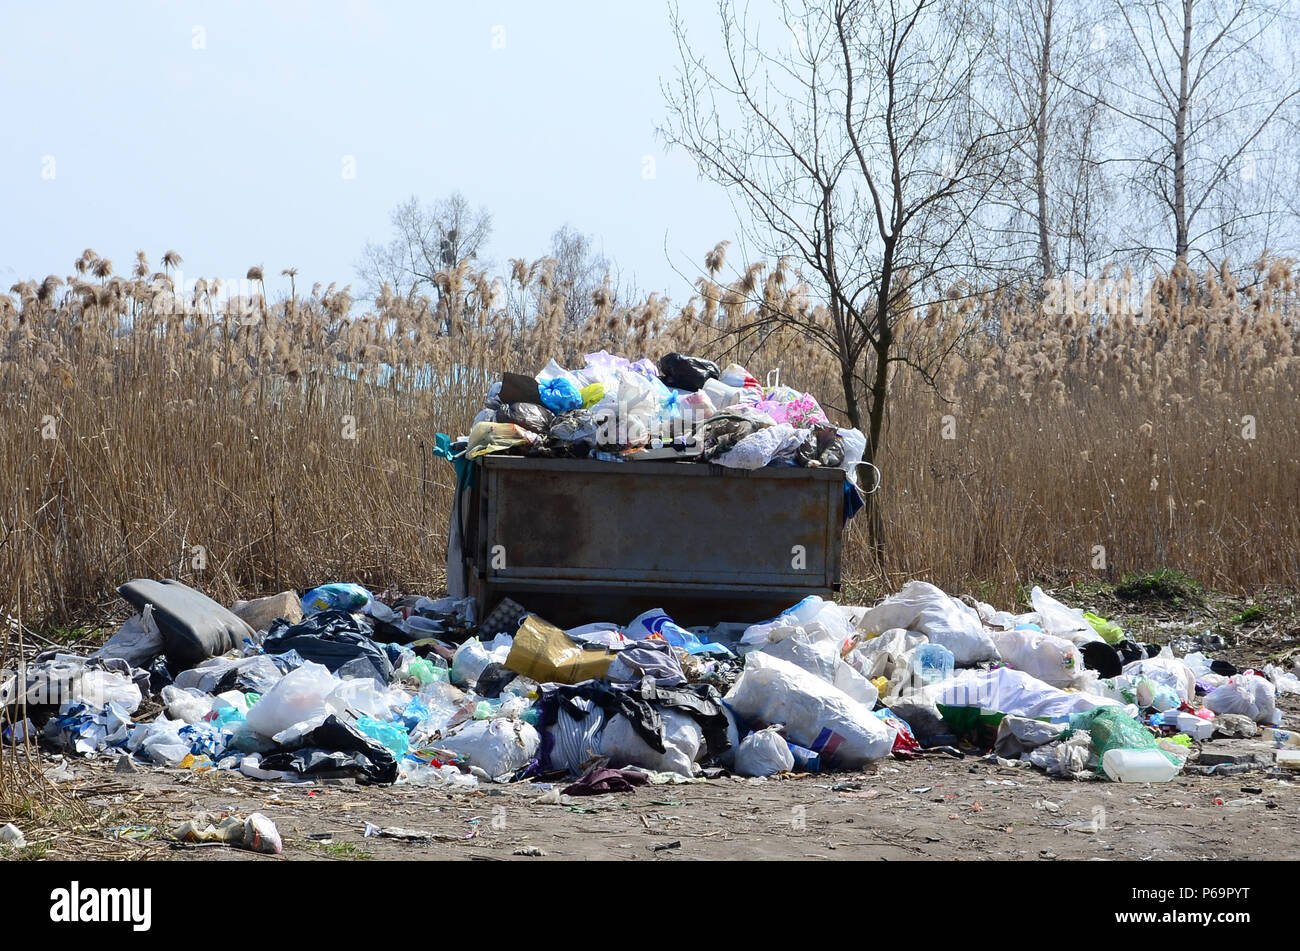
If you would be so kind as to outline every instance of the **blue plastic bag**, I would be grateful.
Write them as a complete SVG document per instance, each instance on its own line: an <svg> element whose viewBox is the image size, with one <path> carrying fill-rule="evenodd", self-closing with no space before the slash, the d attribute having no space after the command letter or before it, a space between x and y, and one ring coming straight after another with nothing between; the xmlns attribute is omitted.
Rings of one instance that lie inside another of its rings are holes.
<svg viewBox="0 0 1300 951"><path fill-rule="evenodd" d="M556 377L545 382L539 383L539 391L543 405L552 412L558 414L581 408L583 404L583 399L577 387L568 379L561 377Z"/></svg>
<svg viewBox="0 0 1300 951"><path fill-rule="evenodd" d="M349 583L333 583L320 586L302 595L302 609L305 617L326 610L341 610L349 612L357 612L370 603L373 597L369 591L360 585Z"/></svg>

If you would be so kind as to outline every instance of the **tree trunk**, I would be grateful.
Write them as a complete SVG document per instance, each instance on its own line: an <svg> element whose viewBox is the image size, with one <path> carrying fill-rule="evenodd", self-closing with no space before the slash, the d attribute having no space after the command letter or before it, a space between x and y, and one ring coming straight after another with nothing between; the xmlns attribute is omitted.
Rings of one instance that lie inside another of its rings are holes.
<svg viewBox="0 0 1300 951"><path fill-rule="evenodd" d="M1174 175L1175 254L1177 259L1185 260L1189 249L1189 225L1186 206L1186 138L1190 93L1190 78L1191 46L1194 0L1183 0L1183 33L1179 61L1180 79L1179 96L1175 118Z"/></svg>
<svg viewBox="0 0 1300 951"><path fill-rule="evenodd" d="M1035 141L1034 168L1041 277L1044 284L1054 276L1054 270L1048 224L1049 207L1048 202L1046 169L1048 145L1048 104L1050 92L1052 37L1054 10L1054 0L1047 0L1043 12L1043 29L1038 68L1037 113L1035 123Z"/></svg>

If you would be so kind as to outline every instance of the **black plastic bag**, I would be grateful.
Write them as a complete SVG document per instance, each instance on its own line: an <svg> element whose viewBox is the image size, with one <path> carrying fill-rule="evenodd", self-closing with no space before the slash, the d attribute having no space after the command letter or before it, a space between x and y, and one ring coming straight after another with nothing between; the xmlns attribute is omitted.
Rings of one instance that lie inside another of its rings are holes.
<svg viewBox="0 0 1300 951"><path fill-rule="evenodd" d="M1119 651L1114 647L1102 641L1087 642L1079 648L1084 661L1085 668L1097 671L1099 676L1103 678L1117 677L1122 673L1123 665Z"/></svg>
<svg viewBox="0 0 1300 951"><path fill-rule="evenodd" d="M332 713L318 727L303 735L293 750L273 753L261 760L264 769L288 770L304 775L339 770L359 773L371 783L389 785L396 781L398 774L398 760L389 749L361 732Z"/></svg>
<svg viewBox="0 0 1300 951"><path fill-rule="evenodd" d="M536 379L518 373L504 373L502 381L502 385L497 397L503 405L517 402L541 404L540 388Z"/></svg>
<svg viewBox="0 0 1300 951"><path fill-rule="evenodd" d="M167 665L165 655L158 655L148 669L150 677L150 692L155 695L160 694L163 687L172 685L174 679Z"/></svg>
<svg viewBox="0 0 1300 951"><path fill-rule="evenodd" d="M369 677L387 685L392 678L392 666L386 654L370 636L370 632L347 611L330 610L311 615L294 626L283 619L277 619L262 642L266 654L282 654L294 649L306 661L316 662L342 677Z"/></svg>
<svg viewBox="0 0 1300 951"><path fill-rule="evenodd" d="M501 690L519 675L515 672L510 670L503 665L495 662L489 664L479 676L474 689L481 696L488 699L495 699L499 698Z"/></svg>
<svg viewBox="0 0 1300 951"><path fill-rule="evenodd" d="M670 387L693 392L700 390L709 379L716 379L720 377L719 367L711 361L674 352L663 356L658 363L661 381Z"/></svg>
<svg viewBox="0 0 1300 951"><path fill-rule="evenodd" d="M552 412L540 404L521 402L504 404L496 414L496 422L514 424L540 435L546 435L555 417Z"/></svg>

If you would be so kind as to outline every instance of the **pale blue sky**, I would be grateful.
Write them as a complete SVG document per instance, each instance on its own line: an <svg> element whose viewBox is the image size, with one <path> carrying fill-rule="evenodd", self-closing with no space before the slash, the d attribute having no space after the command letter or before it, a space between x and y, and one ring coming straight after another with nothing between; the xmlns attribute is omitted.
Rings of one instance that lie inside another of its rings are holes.
<svg viewBox="0 0 1300 951"><path fill-rule="evenodd" d="M685 299L690 290L665 257L665 241L678 267L695 267L716 240L733 237L735 215L722 189L698 180L693 162L679 151L668 154L653 132L666 116L659 80L671 76L677 59L665 2L464 2L384 0L230 2L4 2L0 7L0 117L0 282L69 274L80 251L91 246L124 274L141 248L154 266L168 247L183 254L185 277L241 277L252 264L265 264L272 294L287 290L279 270L297 266L300 288L315 281L356 284L354 266L365 240L387 238L389 209L412 192L431 200L458 189L493 213L492 259L542 255L552 231L566 223L599 238L604 252L641 286ZM693 38L707 34L715 19L710 4L689 2ZM347 156L355 157L355 178L343 176Z"/></svg>

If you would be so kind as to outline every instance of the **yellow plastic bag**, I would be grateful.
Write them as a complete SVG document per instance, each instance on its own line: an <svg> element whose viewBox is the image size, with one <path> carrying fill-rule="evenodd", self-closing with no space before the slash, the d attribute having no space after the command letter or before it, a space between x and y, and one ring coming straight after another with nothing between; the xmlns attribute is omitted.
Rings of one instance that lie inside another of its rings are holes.
<svg viewBox="0 0 1300 951"><path fill-rule="evenodd" d="M614 657L614 653L603 649L592 650L584 648L571 639L564 631L530 613L520 625L505 664L508 669L541 683L575 684L586 680L604 677Z"/></svg>
<svg viewBox="0 0 1300 951"><path fill-rule="evenodd" d="M583 402L583 409L592 407L604 397L606 391L605 386L601 383L597 382L584 387L579 391Z"/></svg>

